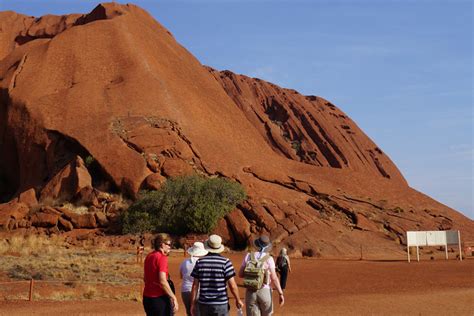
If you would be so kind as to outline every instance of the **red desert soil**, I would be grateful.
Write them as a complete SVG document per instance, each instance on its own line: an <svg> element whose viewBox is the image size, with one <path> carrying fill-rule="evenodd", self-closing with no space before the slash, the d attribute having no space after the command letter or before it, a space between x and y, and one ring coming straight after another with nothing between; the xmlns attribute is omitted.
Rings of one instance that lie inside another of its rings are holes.
<svg viewBox="0 0 474 316"><path fill-rule="evenodd" d="M344 261L309 259L292 259L293 271L289 277L288 287L285 292L286 302L283 308L276 307L275 315L425 315L472 315L474 308L474 289L472 285L474 260L468 259L461 262L453 259L415 262L409 263L401 261ZM38 302L14 301L0 301L0 315L88 315L92 314L125 315L144 315L141 303L135 302L105 301L93 301ZM179 256L170 257L171 273L174 280L178 280L178 266L183 258ZM243 254L231 254L234 267L238 268ZM184 309L182 305L177 315L184 315ZM235 315L235 309L232 304L231 315ZM240 288L241 297L244 295L244 289Z"/></svg>

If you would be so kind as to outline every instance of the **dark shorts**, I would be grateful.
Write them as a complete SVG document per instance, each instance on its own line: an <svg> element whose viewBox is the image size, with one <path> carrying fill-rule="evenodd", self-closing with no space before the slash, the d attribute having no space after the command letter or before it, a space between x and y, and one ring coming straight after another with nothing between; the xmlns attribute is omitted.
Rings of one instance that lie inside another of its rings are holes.
<svg viewBox="0 0 474 316"><path fill-rule="evenodd" d="M147 316L168 316L172 315L171 302L169 296L165 295L162 296L150 298L152 297L143 297L143 304L145 312Z"/></svg>
<svg viewBox="0 0 474 316"><path fill-rule="evenodd" d="M211 316L228 316L229 314L229 304L223 304L215 305L198 303L199 307L200 315Z"/></svg>

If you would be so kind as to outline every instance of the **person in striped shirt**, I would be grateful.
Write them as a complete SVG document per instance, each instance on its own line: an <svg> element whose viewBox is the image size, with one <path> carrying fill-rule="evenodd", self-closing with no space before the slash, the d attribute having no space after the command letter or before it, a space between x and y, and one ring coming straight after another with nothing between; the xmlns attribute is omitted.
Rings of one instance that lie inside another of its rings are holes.
<svg viewBox="0 0 474 316"><path fill-rule="evenodd" d="M211 235L205 243L205 248L209 253L197 261L191 275L194 279L191 296L191 307L191 315L195 316L195 308L198 308L201 316L211 315L214 316L225 316L229 315L229 301L227 293L227 284L235 299L237 309L243 308L243 303L240 298L238 288L235 279L235 271L230 260L220 255L224 248L221 237L217 235ZM196 296L199 290L199 297Z"/></svg>

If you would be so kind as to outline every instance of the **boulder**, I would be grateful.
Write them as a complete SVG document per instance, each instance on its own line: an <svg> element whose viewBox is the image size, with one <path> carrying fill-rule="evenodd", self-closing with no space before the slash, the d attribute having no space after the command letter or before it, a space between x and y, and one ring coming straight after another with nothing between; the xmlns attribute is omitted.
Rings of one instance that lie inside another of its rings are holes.
<svg viewBox="0 0 474 316"><path fill-rule="evenodd" d="M68 200L77 195L83 188L92 186L92 179L81 157L76 156L76 158L69 163L54 176L44 187L41 192L40 201L47 199L63 199Z"/></svg>
<svg viewBox="0 0 474 316"><path fill-rule="evenodd" d="M50 206L42 206L40 209L41 212L48 214L56 215L57 216L61 216L61 212L58 210Z"/></svg>
<svg viewBox="0 0 474 316"><path fill-rule="evenodd" d="M31 225L37 227L45 227L45 228L57 226L59 215L55 214L40 212L36 212L38 213L33 214L31 218Z"/></svg>
<svg viewBox="0 0 474 316"><path fill-rule="evenodd" d="M9 203L0 204L0 229L8 230L15 229L20 221L28 214L29 210L28 206L24 203L13 201L7 202Z"/></svg>
<svg viewBox="0 0 474 316"><path fill-rule="evenodd" d="M62 217L67 220L71 222L74 228L78 229L87 228L97 228L97 223L95 215L92 213L80 214L74 212L74 211L64 208L60 208L62 209L58 209L62 212Z"/></svg>
<svg viewBox="0 0 474 316"><path fill-rule="evenodd" d="M80 189L78 193L75 196L75 200L77 204L88 206L93 206L100 207L99 199L98 198L99 192L91 186L89 185Z"/></svg>
<svg viewBox="0 0 474 316"><path fill-rule="evenodd" d="M96 222L97 222L99 227L107 227L109 223L109 222L106 215L104 213L100 212L95 212L97 213L94 213L96 218Z"/></svg>
<svg viewBox="0 0 474 316"><path fill-rule="evenodd" d="M143 182L142 186L144 189L153 190L158 190L161 186L166 180L167 179L160 174L158 173L153 173L146 177L144 181Z"/></svg>
<svg viewBox="0 0 474 316"><path fill-rule="evenodd" d="M251 235L250 228L250 224L243 214L241 210L235 209L225 216L227 221L230 225L232 233L234 237L234 242L235 246L241 248L246 246L249 239Z"/></svg>
<svg viewBox="0 0 474 316"><path fill-rule="evenodd" d="M60 228L65 231L69 231L73 230L74 227L72 223L66 219L59 216L58 223L59 228Z"/></svg>
<svg viewBox="0 0 474 316"><path fill-rule="evenodd" d="M213 231L213 234L217 234L217 235L221 236L226 246L234 248L235 247L234 238L233 234L232 233L229 228L228 224L225 218L223 218L218 221L218 223Z"/></svg>
<svg viewBox="0 0 474 316"><path fill-rule="evenodd" d="M71 221L75 229L76 228L97 228L97 223L95 215L91 213L86 213L88 214L77 214L74 216L72 216Z"/></svg>
<svg viewBox="0 0 474 316"><path fill-rule="evenodd" d="M35 189L31 188L31 189L25 191L19 194L17 201L25 204L30 208L35 207L38 203L38 201L36 197L36 193Z"/></svg>

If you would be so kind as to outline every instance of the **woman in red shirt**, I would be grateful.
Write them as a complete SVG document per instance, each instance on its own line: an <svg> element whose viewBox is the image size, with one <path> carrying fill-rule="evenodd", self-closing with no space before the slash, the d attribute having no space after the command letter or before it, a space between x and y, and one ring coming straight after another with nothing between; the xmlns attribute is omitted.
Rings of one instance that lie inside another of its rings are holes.
<svg viewBox="0 0 474 316"><path fill-rule="evenodd" d="M171 240L168 234L158 234L153 243L154 251L147 255L144 264L144 278L145 286L143 294L143 305L147 316L166 316L173 315L178 309L178 303L175 295L169 285L168 280L168 259L167 257L171 248Z"/></svg>

